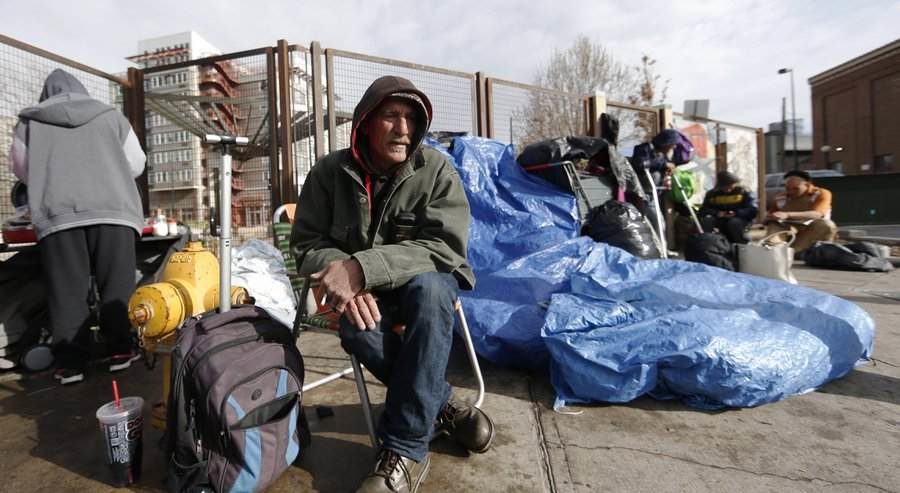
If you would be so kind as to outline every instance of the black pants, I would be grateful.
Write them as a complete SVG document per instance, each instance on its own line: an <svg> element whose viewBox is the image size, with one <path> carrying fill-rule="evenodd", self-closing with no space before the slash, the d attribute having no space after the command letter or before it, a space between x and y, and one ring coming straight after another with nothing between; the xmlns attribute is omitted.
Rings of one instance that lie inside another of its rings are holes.
<svg viewBox="0 0 900 493"><path fill-rule="evenodd" d="M114 225L95 225L56 232L40 240L39 244L48 294L48 310L54 345L54 354L61 368L84 369L90 354L90 336L89 332L91 275L95 278L100 298L99 327L111 354L127 353L132 347L130 325L127 315L127 303L135 288L136 280L135 231L130 227Z"/></svg>
<svg viewBox="0 0 900 493"><path fill-rule="evenodd" d="M750 222L739 217L721 218L707 215L699 218L704 231L709 232L717 228L727 239L733 243L739 243L744 244L748 242L745 232L745 230Z"/></svg>

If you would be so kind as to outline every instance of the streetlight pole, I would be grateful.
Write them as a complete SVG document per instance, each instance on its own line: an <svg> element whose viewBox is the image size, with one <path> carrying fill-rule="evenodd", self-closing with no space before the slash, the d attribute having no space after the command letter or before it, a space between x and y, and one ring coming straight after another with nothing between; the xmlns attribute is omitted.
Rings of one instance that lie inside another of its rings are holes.
<svg viewBox="0 0 900 493"><path fill-rule="evenodd" d="M795 101L794 92L794 85L793 68L783 68L778 71L779 74L790 73L791 99L792 113L792 141L793 145L794 167L795 170L799 168L799 158L797 146L796 121Z"/></svg>

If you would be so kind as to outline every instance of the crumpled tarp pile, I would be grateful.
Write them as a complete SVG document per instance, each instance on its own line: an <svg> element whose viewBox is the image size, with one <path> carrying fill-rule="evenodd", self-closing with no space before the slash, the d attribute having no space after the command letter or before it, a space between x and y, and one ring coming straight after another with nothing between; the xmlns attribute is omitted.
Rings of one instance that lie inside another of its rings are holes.
<svg viewBox="0 0 900 493"><path fill-rule="evenodd" d="M558 405L594 402L627 402L644 394L663 399L679 398L690 406L707 408L755 406L812 390L845 374L871 355L875 324L865 312L851 302L814 290L689 262L669 260L641 260L620 249L577 236L579 227L574 198L523 172L515 162L513 148L487 139L465 137L454 139L451 153L468 195L473 218L467 254L478 279L475 290L461 294L476 350L482 357L502 365L523 368L550 368Z"/></svg>

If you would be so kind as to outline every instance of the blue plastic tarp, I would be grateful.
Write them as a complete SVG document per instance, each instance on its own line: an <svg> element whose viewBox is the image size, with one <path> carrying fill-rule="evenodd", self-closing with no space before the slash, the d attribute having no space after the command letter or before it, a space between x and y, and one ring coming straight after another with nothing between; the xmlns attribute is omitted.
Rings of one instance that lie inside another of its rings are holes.
<svg viewBox="0 0 900 493"><path fill-rule="evenodd" d="M571 278L570 291L554 295L541 333L551 355L551 376L559 403L626 402L645 394L662 399L678 398L695 407L750 407L779 400L785 396L807 392L850 372L860 359L870 357L875 330L871 318L855 304L831 295L779 281L736 273L691 262L639 259L622 250L601 245L593 249Z"/></svg>
<svg viewBox="0 0 900 493"><path fill-rule="evenodd" d="M871 354L875 324L857 305L819 291L688 262L638 259L624 251L577 235L578 224L574 198L523 172L515 162L513 148L489 139L456 138L451 151L469 198L472 217L468 256L478 278L475 290L462 295L476 352L494 363L515 367L538 368L549 366L559 403L626 402L645 394L664 399L679 398L690 405L704 408L754 406L808 391L845 374Z"/></svg>

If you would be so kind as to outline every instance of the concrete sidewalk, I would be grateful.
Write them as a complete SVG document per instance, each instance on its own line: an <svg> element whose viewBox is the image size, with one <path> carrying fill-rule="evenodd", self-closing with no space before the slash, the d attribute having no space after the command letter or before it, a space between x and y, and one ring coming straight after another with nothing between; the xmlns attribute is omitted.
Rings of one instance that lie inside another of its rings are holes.
<svg viewBox="0 0 900 493"><path fill-rule="evenodd" d="M752 409L703 412L679 404L643 398L625 405L597 405L572 409L580 414L556 414L552 409L554 395L547 376L483 366L488 392L484 407L498 424L495 445L488 453L472 456L443 438L432 443L432 469L421 491L655 491L900 491L900 269L887 275L810 269L801 266L794 269L802 284L835 294L859 304L877 321L875 360L816 392ZM106 491L101 443L93 411L109 399L111 376L96 366L83 384L63 388L56 385L48 373L21 378L14 374L0 375L0 475L3 491ZM370 467L372 456L352 379L344 379L307 393L303 400L313 431L313 442L300 461L270 491L351 492ZM347 366L334 335L303 334L301 342L309 379ZM163 491L164 459L157 445L162 434L148 426L145 430L144 476L133 491ZM139 364L117 377L123 393L156 401L161 390L160 369L149 372ZM475 394L462 348L456 349L449 378L464 398ZM369 387L374 403L383 401L384 388L372 379ZM334 415L318 418L316 408L325 405Z"/></svg>

